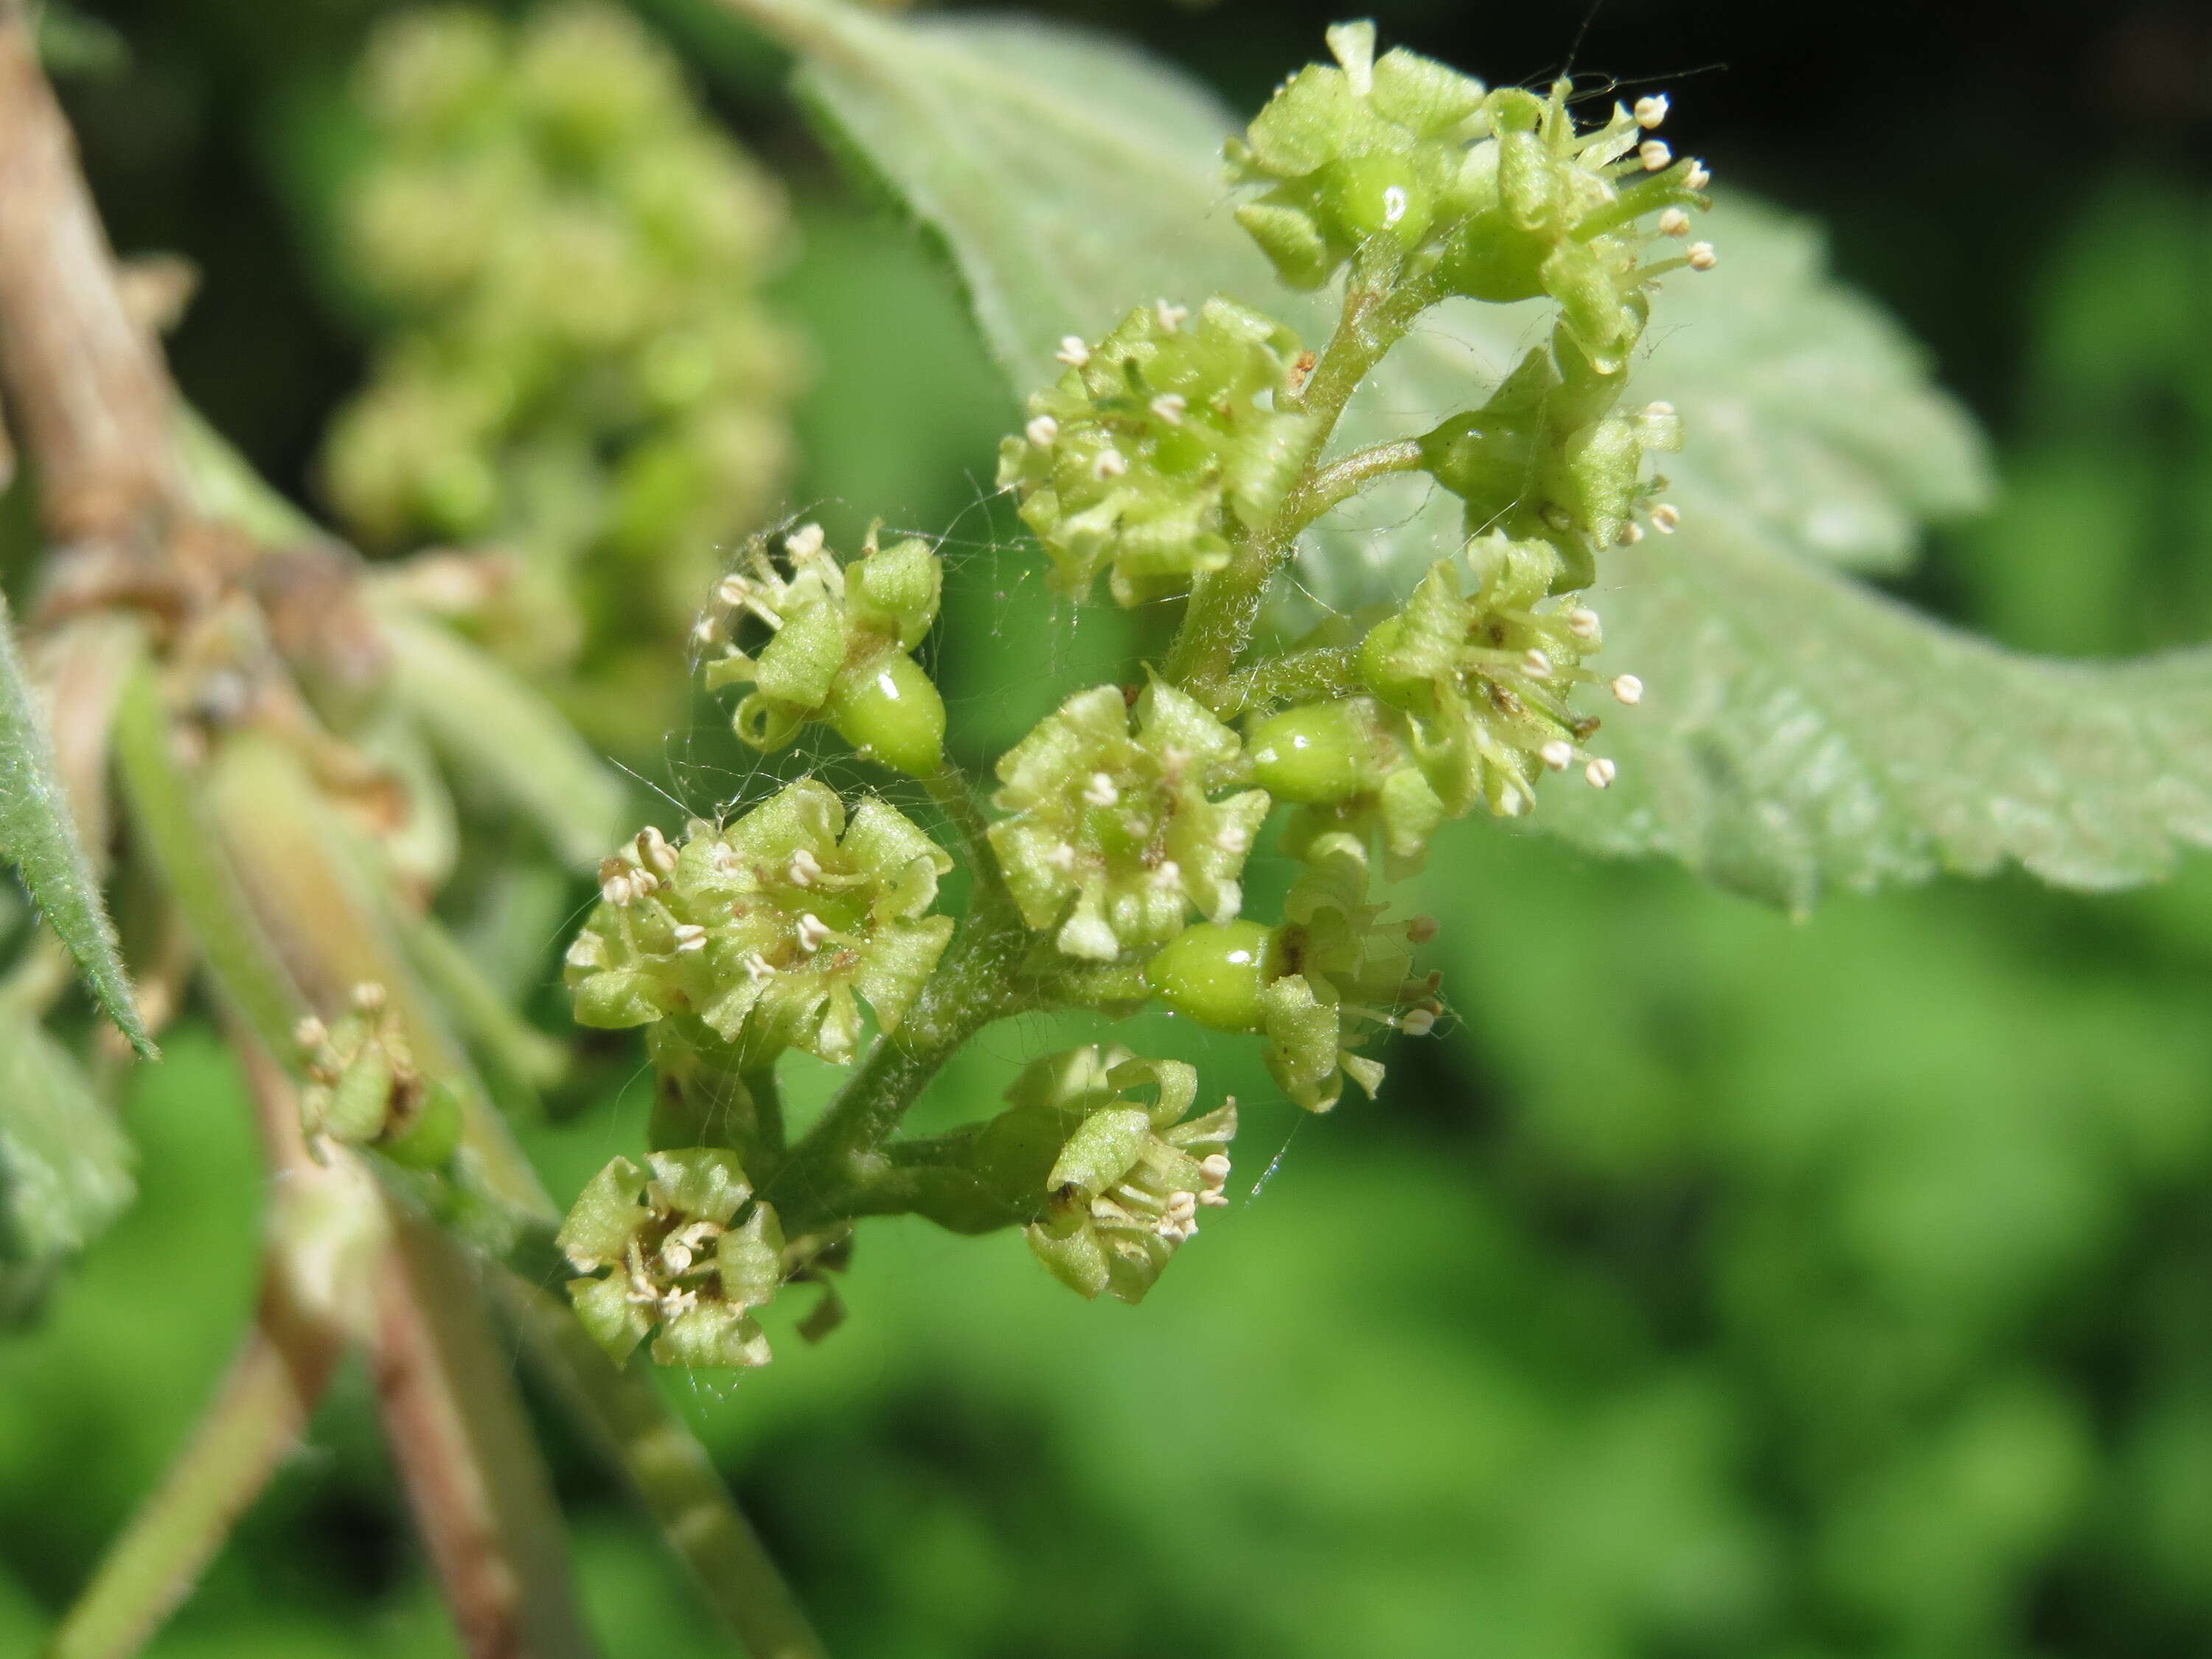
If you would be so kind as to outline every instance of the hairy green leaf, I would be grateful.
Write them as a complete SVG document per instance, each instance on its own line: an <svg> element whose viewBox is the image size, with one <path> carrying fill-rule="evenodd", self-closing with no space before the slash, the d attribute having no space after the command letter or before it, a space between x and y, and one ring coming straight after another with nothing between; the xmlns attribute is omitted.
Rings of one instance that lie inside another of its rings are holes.
<svg viewBox="0 0 2212 1659"><path fill-rule="evenodd" d="M40 1266L84 1249L135 1197L133 1148L109 1108L98 1098L74 1058L22 1009L0 1009L0 1262L16 1267Z"/></svg>
<svg viewBox="0 0 2212 1659"><path fill-rule="evenodd" d="M1666 852L1722 883L1802 908L1832 884L1858 887L2019 861L2050 881L2092 888L2149 879L2171 866L2178 842L2212 842L2212 658L2197 653L2130 665L2059 664L1996 651L1856 586L1826 566L1894 570L1908 560L1922 520L1978 506L1989 489L1980 440L1893 324L1823 276L1818 239L1803 226L1741 202L1714 216L1723 270L1668 284L1638 387L1680 408L1692 448L1670 471L1686 527L1617 559L1601 594L1611 664L1647 683L1644 706L1613 714L1598 745L1622 761L1622 784L1602 797L1553 787L1535 823L1608 854ZM1231 220L1216 158L1230 119L1211 97L1158 65L1081 34L999 21L891 20L816 0L727 0L805 56L801 91L951 252L993 352L1020 394L1050 379L1060 336L1097 336L1133 302L1220 290L1320 332L1310 303L1282 289ZM1455 304L1436 312L1389 360L1346 418L1345 441L1406 431L1478 401L1537 336L1532 311ZM1452 544L1453 507L1413 484L1360 501L1303 550L1298 578L1308 609L1355 609L1390 598Z"/></svg>
<svg viewBox="0 0 2212 1659"><path fill-rule="evenodd" d="M155 1051L135 1008L132 993L93 867L72 819L41 709L20 656L4 599L0 599L0 857L15 867L28 893L71 954L99 1005L142 1054L152 1058Z"/></svg>

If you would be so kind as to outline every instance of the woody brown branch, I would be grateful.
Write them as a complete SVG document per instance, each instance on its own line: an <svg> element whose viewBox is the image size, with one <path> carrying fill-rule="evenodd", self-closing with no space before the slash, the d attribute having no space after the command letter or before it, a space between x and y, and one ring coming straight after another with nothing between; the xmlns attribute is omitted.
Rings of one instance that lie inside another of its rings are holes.
<svg viewBox="0 0 2212 1659"><path fill-rule="evenodd" d="M39 471L42 511L48 535L60 546L157 547L185 502L170 422L174 392L149 336L133 323L119 286L117 264L79 165L74 136L38 61L33 33L20 0L0 0L0 382L14 433Z"/></svg>

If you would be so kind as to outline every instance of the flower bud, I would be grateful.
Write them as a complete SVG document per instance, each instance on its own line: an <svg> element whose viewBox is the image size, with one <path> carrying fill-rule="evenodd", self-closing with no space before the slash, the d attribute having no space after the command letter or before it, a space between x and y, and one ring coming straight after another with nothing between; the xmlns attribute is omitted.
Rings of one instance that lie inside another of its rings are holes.
<svg viewBox="0 0 2212 1659"><path fill-rule="evenodd" d="M302 1128L311 1138L324 1137L343 1144L371 1147L412 1168L437 1169L448 1163L459 1146L463 1125L462 1099L448 1085L426 1079L418 1069L397 1013L380 985L358 986L352 1007L332 1023L303 1019L298 1031L307 1080L300 1095Z"/></svg>
<svg viewBox="0 0 2212 1659"><path fill-rule="evenodd" d="M1238 209L1238 218L1293 287L1321 286L1364 244L1384 239L1401 255L1421 246L1438 221L1455 218L1468 209L1462 179L1467 144L1485 129L1483 86L1440 64L1400 49L1376 57L1372 24L1339 25L1328 37L1337 64L1309 66L1288 81L1226 153L1231 182L1263 186L1264 192Z"/></svg>
<svg viewBox="0 0 2212 1659"><path fill-rule="evenodd" d="M926 775L941 764L945 716L941 696L908 652L921 641L938 613L942 562L926 544L913 538L880 549L872 531L861 559L843 566L821 544L818 528L809 525L786 539L788 572L772 557L765 538L757 538L716 590L718 635L768 629L768 641L754 653L732 644L705 668L708 687L750 684L756 689L739 704L732 720L738 735L757 748L773 749L790 741L807 720L826 720L863 756L912 775Z"/></svg>

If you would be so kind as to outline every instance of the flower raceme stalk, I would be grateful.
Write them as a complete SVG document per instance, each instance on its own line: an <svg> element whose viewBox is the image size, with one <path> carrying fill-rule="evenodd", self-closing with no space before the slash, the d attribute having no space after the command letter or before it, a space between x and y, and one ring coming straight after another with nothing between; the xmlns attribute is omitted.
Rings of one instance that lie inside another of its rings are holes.
<svg viewBox="0 0 2212 1659"><path fill-rule="evenodd" d="M1012 1087L1006 1111L933 1139L900 1136L900 1117L948 1055L986 1022L1035 1008L1086 1008L1113 1019L1151 1001L1210 1029L1254 1036L1282 1095L1314 1112L1383 1080L1376 1040L1431 1031L1445 1007L1415 959L1436 924L1391 915L1378 884L1417 870L1447 820L1531 812L1551 773L1611 785L1595 703L1633 707L1645 693L1633 673L1600 674L1603 621L1585 599L1609 550L1680 523L1649 460L1681 442L1674 410L1628 399L1632 365L1661 283L1717 263L1690 232L1710 175L1659 137L1668 100L1648 96L1583 129L1566 88L1495 89L1404 50L1377 54L1370 23L1329 30L1333 63L1299 70L1225 152L1239 222L1292 288L1341 287L1342 321L1316 350L1263 311L1225 297L1148 300L1097 340L1073 334L1000 455L1000 477L1070 601L1183 606L1174 646L1120 684L1078 688L995 763L992 792L945 760L945 709L917 656L938 619L942 568L927 542L908 537L842 560L814 525L749 545L697 628L710 686L744 685L734 730L764 750L822 725L887 775L924 782L973 878L964 919L934 913L954 858L886 798L802 781L726 824L695 821L679 846L648 830L602 867L602 902L568 957L580 1019L648 1028L663 1085L651 1172L619 1158L585 1196L565 1236L586 1322L619 1358L650 1336L663 1363L757 1364L766 1353L751 1320L779 1225L839 1242L866 1215L912 1212L965 1234L1019 1225L1042 1264L1080 1294L1139 1300L1225 1190L1236 1103L1205 1107L1193 1067L1096 1043L1037 1060ZM1395 605L1281 646L1263 635L1264 601L1304 529L1386 474L1419 470L1463 502L1462 529ZM1481 400L1427 428L1348 455L1332 450L1334 426L1356 387L1429 307L1451 299L1550 305L1548 331ZM856 1066L818 1124L787 1146L773 1074L789 1048ZM1246 915L1246 869L1276 808L1296 876L1274 920Z"/></svg>

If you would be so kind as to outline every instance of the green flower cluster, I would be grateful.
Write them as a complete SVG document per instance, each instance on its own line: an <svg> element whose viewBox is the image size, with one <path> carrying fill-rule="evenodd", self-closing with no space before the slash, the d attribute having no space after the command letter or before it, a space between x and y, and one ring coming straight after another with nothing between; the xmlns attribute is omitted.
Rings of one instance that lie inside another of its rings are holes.
<svg viewBox="0 0 2212 1659"><path fill-rule="evenodd" d="M989 839L1024 920L1032 929L1054 929L1057 948L1066 956L1103 963L1157 946L1176 935L1194 907L1213 921L1229 921L1242 909L1242 869L1270 804L1264 791L1249 790L1213 799L1248 776L1237 734L1187 695L1156 680L1130 705L1120 688L1103 686L1076 694L1000 759L995 805L1009 816L990 827Z"/></svg>
<svg viewBox="0 0 2212 1659"><path fill-rule="evenodd" d="M793 1047L836 1062L852 1059L863 1029L862 1002L884 1030L895 1030L935 965L954 928L951 919L929 914L951 860L908 818L876 797L864 798L851 812L829 787L811 779L793 784L725 828L695 820L679 849L651 829L601 866L601 902L567 954L566 975L581 1024L609 1029L647 1024L670 1016L692 1016L743 1054L746 1071Z"/></svg>
<svg viewBox="0 0 2212 1659"><path fill-rule="evenodd" d="M1070 366L1057 385L1032 397L1024 434L1003 441L998 483L1020 493L1020 514L1050 552L1061 587L1087 597L1101 569L1110 566L1110 592L1126 607L1176 592L1229 560L1228 527L1257 530L1271 518L1310 451L1314 423L1283 404L1299 356L1297 337L1280 325L1224 298L1213 298L1191 323L1185 310L1165 301L1136 309L1095 347L1071 336L1060 356Z"/></svg>
<svg viewBox="0 0 2212 1659"><path fill-rule="evenodd" d="M312 1143L324 1140L371 1147L402 1164L427 1170L442 1167L452 1158L459 1144L463 1123L462 1100L447 1085L421 1074L382 985L365 982L354 988L351 1006L332 1024L309 1016L295 1030L307 1079L300 1094L301 1127Z"/></svg>
<svg viewBox="0 0 2212 1659"><path fill-rule="evenodd" d="M342 204L349 270L398 325L365 390L337 419L323 460L330 496L360 537L384 548L438 541L493 541L520 559L511 589L477 620L495 643L537 667L558 666L580 640L600 658L618 641L669 639L687 625L714 572L715 550L757 524L781 490L790 459L786 406L800 377L797 347L758 298L792 240L780 191L703 113L674 61L624 9L588 0L561 0L511 27L489 11L454 6L405 14L382 27L365 56L358 99L373 143Z"/></svg>
<svg viewBox="0 0 2212 1659"><path fill-rule="evenodd" d="M732 1224L753 1194L738 1157L725 1149L697 1147L653 1152L642 1170L625 1157L614 1159L586 1186L557 1234L557 1245L581 1275L568 1285L579 1319L594 1339L619 1363L658 1329L652 1352L657 1362L675 1366L759 1367L770 1360L769 1345L750 1311L771 1300L784 1279L785 1240L775 1209L765 1202L751 1201L743 1224Z"/></svg>
<svg viewBox="0 0 2212 1659"><path fill-rule="evenodd" d="M1319 836L1334 833L1380 842L1390 876L1415 874L1424 865L1430 841L1449 813L1413 759L1413 732L1406 714L1370 697L1352 697L1290 708L1255 721L1245 739L1255 779L1278 800L1301 806L1285 834L1285 850L1303 860Z"/></svg>
<svg viewBox="0 0 2212 1659"><path fill-rule="evenodd" d="M1464 502L1464 522L1470 537L1494 532L1552 544L1559 556L1550 580L1553 592L1588 586L1604 549L1642 539L1641 512L1664 534L1679 522L1671 507L1649 502L1664 482L1644 477L1644 465L1650 453L1680 447L1680 422L1671 404L1652 404L1626 416L1616 411L1626 381L1626 371L1599 372L1562 323L1549 346L1532 350L1482 408L1450 418L1419 440L1424 468Z"/></svg>
<svg viewBox="0 0 2212 1659"><path fill-rule="evenodd" d="M1715 261L1709 245L1693 244L1679 259L1645 264L1646 219L1664 236L1687 236L1686 210L1705 206L1708 171L1652 135L1668 112L1665 97L1644 98L1594 132L1578 132L1567 104L1571 88L1563 81L1546 98L1517 88L1486 92L1480 82L1401 48L1376 58L1374 25L1359 21L1328 31L1334 66L1310 65L1287 81L1227 153L1229 181L1261 190L1238 209L1238 219L1293 287L1321 287L1364 249L1404 274L1434 278L1443 291L1498 303L1549 296L1559 304L1564 325L1603 373L1620 369L1644 325L1648 283L1683 264L1705 269Z"/></svg>
<svg viewBox="0 0 2212 1659"><path fill-rule="evenodd" d="M1607 550L1679 523L1648 463L1680 440L1671 408L1625 403L1629 362L1658 278L1715 264L1705 244L1650 258L1654 240L1685 238L1705 175L1652 135L1668 112L1656 97L1577 132L1565 96L1496 90L1403 51L1376 56L1371 24L1331 30L1334 62L1294 76L1227 154L1244 227L1295 285L1344 281L1343 320L1318 355L1273 320L1231 301L1141 307L1098 343L1066 340L1063 374L1001 447L1000 472L1067 592L1086 598L1103 573L1124 606L1188 593L1180 633L1137 685L1079 690L997 759L989 807L945 755L945 708L912 654L937 619L943 575L927 544L908 539L841 563L814 526L748 547L697 630L710 684L749 687L733 720L745 742L772 750L819 720L868 757L922 780L969 863L974 905L960 934L931 910L951 860L892 807L800 782L726 829L697 823L679 851L648 833L603 870L603 902L568 958L580 1018L599 1025L650 1024L659 1081L653 1145L732 1144L772 1181L794 1231L842 1245L859 1217L907 1212L965 1234L1019 1226L1047 1268L1084 1295L1138 1301L1225 1189L1236 1103L1192 1118L1200 1079L1190 1066L1094 1045L1030 1066L997 1115L926 1138L891 1133L915 1092L981 1025L1032 1009L1133 1011L1149 1000L1212 1030L1253 1036L1281 1093L1315 1113L1382 1081L1378 1039L1427 1034L1443 1015L1437 975L1414 969L1434 921L1390 917L1373 878L1416 870L1446 820L1529 811L1543 775L1577 767L1599 789L1616 778L1585 708L1603 628L1583 598ZM1464 502L1463 540L1392 608L1333 620L1299 647L1265 653L1264 606L1304 527L1387 474L1424 471ZM1451 299L1553 303L1549 332L1480 404L1419 433L1345 453L1330 439L1358 387L1431 307ZM579 1283L603 1332L631 1346L713 1280L685 1228L727 1225L743 1200L659 1201L630 1165L609 1174L623 1228L589 1257L607 1276ZM772 1064L784 1048L854 1059L866 1002L885 1036L812 1129L787 1146ZM1297 868L1274 921L1244 915L1249 857L1274 805L1293 808L1282 846ZM1617 702L1639 702L1643 684L1626 673L1608 683Z"/></svg>
<svg viewBox="0 0 2212 1659"><path fill-rule="evenodd" d="M1381 237L1402 252L1419 248L1439 226L1462 222L1484 204L1483 168L1470 162L1468 146L1490 128L1483 84L1401 48L1376 58L1374 24L1358 21L1330 28L1327 37L1336 65L1308 65L1279 88L1243 137L1227 145L1228 175L1232 184L1264 185L1265 193L1239 207L1237 218L1294 287L1314 288L1326 283L1359 248Z"/></svg>
<svg viewBox="0 0 2212 1659"><path fill-rule="evenodd" d="M927 776L940 765L946 716L940 695L911 655L937 617L941 594L941 561L925 542L912 538L883 549L872 530L860 559L844 566L827 550L821 527L809 523L784 538L788 574L773 559L766 538L757 537L714 590L715 607L702 618L694 636L702 647L720 647L723 654L708 660L704 676L709 689L744 684L755 687L734 711L733 728L744 741L763 750L782 747L811 720L825 720L863 756L914 776ZM756 653L742 650L736 641L765 629L769 638Z"/></svg>

